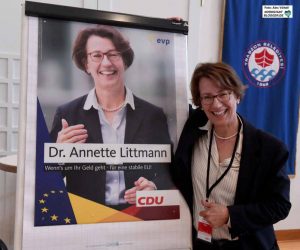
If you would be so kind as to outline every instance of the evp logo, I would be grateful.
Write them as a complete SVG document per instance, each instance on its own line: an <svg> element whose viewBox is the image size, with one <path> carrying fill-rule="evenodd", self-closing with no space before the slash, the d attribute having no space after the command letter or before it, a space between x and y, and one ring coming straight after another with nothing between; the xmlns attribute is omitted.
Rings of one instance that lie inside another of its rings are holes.
<svg viewBox="0 0 300 250"><path fill-rule="evenodd" d="M166 46L170 44L170 40L169 39L157 38L156 40L157 44L161 44Z"/></svg>
<svg viewBox="0 0 300 250"><path fill-rule="evenodd" d="M137 191L136 196L136 206L139 207L163 206L174 206L179 205L179 195L178 190L157 190L153 191Z"/></svg>
<svg viewBox="0 0 300 250"><path fill-rule="evenodd" d="M159 45L166 46L170 45L171 44L171 40L168 38L158 38L157 36L153 35L149 35L148 38L151 43L155 43Z"/></svg>

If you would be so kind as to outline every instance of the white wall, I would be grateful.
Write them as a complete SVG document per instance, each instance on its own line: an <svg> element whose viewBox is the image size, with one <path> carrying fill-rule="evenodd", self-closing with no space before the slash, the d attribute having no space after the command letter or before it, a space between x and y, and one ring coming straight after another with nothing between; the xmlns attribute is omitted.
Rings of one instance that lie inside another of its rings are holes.
<svg viewBox="0 0 300 250"><path fill-rule="evenodd" d="M84 7L84 2L86 1L82 0L29 0L33 2L45 3L59 5L69 6L76 7ZM21 1L23 2L23 0L18 0Z"/></svg>
<svg viewBox="0 0 300 250"><path fill-rule="evenodd" d="M100 3L99 9L130 14L146 16L153 17L164 18L174 16L180 16L185 19L188 17L188 0L151 0L146 1L136 0L101 0ZM107 2L106 6L102 5Z"/></svg>
<svg viewBox="0 0 300 250"><path fill-rule="evenodd" d="M0 38L1 36L0 43L0 53L5 53L20 54L20 48L21 38L20 34L21 30L21 0L2 0L0 3Z"/></svg>

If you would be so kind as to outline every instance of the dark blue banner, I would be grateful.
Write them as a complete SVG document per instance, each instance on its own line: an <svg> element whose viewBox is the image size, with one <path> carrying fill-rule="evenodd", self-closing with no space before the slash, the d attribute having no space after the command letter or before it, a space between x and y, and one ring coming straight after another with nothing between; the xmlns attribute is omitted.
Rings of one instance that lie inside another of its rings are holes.
<svg viewBox="0 0 300 250"><path fill-rule="evenodd" d="M224 36L223 57L223 61L233 66L241 78L244 84L248 86L245 97L238 108L239 113L254 125L274 135L286 144L290 152L290 156L287 165L287 170L288 174L295 174L296 149L299 114L300 70L300 2L289 0L258 0L254 1L242 0L231 0L226 2Z"/></svg>

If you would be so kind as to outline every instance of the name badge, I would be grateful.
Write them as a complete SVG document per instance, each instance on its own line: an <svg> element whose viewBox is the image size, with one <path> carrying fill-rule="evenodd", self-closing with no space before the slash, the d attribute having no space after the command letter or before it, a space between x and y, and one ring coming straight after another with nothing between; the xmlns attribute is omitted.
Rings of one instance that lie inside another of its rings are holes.
<svg viewBox="0 0 300 250"><path fill-rule="evenodd" d="M198 238L205 241L210 242L211 242L212 238L212 228L209 224L203 217L199 216L198 225L198 231L197 238Z"/></svg>

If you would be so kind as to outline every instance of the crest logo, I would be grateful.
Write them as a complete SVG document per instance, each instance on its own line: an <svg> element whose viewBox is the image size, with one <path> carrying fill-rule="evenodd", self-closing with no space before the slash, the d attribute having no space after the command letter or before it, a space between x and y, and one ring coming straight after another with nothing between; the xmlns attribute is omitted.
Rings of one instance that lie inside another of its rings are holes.
<svg viewBox="0 0 300 250"><path fill-rule="evenodd" d="M286 65L285 58L280 48L273 43L269 41L260 41L251 45L247 50L245 56L243 60L243 67L244 73L249 82L255 86L264 88L271 87L279 81L283 77L285 70Z"/></svg>

